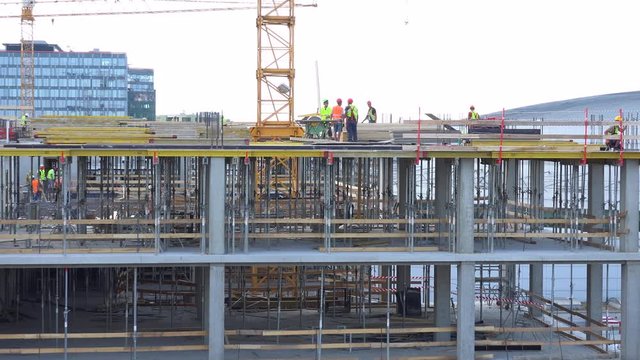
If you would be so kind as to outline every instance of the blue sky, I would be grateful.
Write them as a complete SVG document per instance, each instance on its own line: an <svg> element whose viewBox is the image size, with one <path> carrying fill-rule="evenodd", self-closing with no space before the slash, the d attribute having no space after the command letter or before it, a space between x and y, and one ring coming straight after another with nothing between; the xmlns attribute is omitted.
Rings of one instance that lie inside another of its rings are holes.
<svg viewBox="0 0 640 360"><path fill-rule="evenodd" d="M417 118L419 110L461 118L472 103L480 113L550 101L593 95L638 90L636 17L640 10L640 2L623 0L603 1L548 0L526 1L489 0L483 1L461 0L436 1L418 0L316 0L317 8L296 8L295 49L296 85L296 115L315 111L317 99L315 61L319 67L321 98L352 98L362 110L370 99L385 118ZM126 52L131 66L155 68L158 114L221 110L233 120L254 122L256 114L256 9L192 14L117 16L80 16L37 19L33 38L59 44L65 50L87 51L97 48L104 51ZM230 6L222 2L204 3L180 1L103 0L78 2L36 3L34 14L142 9L210 7ZM16 42L20 37L19 19L0 19L1 42ZM20 4L0 5L0 15L19 13ZM244 6L255 5L254 1L241 1Z"/></svg>

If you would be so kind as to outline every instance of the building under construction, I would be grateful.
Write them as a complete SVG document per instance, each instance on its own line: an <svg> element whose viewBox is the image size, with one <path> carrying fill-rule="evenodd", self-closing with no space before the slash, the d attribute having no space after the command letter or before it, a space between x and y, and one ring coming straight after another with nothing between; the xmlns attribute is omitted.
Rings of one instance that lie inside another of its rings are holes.
<svg viewBox="0 0 640 360"><path fill-rule="evenodd" d="M114 118L33 119L17 142L7 136L0 153L0 358L15 359L176 359L314 359L565 358L640 358L640 288L631 282L640 276L637 120L625 115L624 148L607 152L603 132L614 121L406 121L401 124L361 124L359 143L303 138L247 145L249 128L212 121L177 124ZM41 167L55 170L55 180L42 182L43 191L34 196L31 182ZM561 290L554 282L570 275L570 286ZM584 301L571 292L578 287L586 288ZM620 268L620 278L609 276L611 268ZM585 268L585 276L573 275L573 269ZM572 273L558 274L561 267L570 267Z"/></svg>

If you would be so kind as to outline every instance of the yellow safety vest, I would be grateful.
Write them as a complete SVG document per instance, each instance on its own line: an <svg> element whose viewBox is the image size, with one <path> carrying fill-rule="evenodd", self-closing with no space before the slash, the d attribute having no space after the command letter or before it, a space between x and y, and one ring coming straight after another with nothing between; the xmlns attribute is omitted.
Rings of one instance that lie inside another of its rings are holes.
<svg viewBox="0 0 640 360"><path fill-rule="evenodd" d="M320 116L322 121L326 121L330 119L332 115L332 109L327 106L328 107L322 107L320 110Z"/></svg>

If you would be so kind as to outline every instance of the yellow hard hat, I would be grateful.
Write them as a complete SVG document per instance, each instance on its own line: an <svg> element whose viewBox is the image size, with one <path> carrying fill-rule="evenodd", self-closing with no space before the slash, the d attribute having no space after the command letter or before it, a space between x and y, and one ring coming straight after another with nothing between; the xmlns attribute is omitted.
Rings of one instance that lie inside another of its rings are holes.
<svg viewBox="0 0 640 360"><path fill-rule="evenodd" d="M616 116L614 120L617 121L622 121L622 117L619 115L617 116Z"/></svg>

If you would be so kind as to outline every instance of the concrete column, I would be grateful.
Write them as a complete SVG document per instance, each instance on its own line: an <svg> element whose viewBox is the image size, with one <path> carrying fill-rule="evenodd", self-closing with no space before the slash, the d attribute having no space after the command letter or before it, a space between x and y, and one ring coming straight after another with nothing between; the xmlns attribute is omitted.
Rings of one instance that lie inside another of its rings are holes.
<svg viewBox="0 0 640 360"><path fill-rule="evenodd" d="M225 190L225 158L209 158L209 190L208 194L209 198L208 205L208 228L209 232L208 245L208 254L225 254L224 230L225 210L224 206L225 204L224 198Z"/></svg>
<svg viewBox="0 0 640 360"><path fill-rule="evenodd" d="M529 290L533 293L542 296L543 294L543 263L533 263L529 265ZM541 317L542 315L539 309L534 307L530 308L531 317ZM531 301L537 301L533 297L529 297Z"/></svg>
<svg viewBox="0 0 640 360"><path fill-rule="evenodd" d="M624 252L638 252L639 210L639 187L638 160L625 160L624 166L621 167L621 192L620 196L621 202L621 211L625 216L621 228L629 230L621 237L620 250Z"/></svg>
<svg viewBox="0 0 640 360"><path fill-rule="evenodd" d="M508 159L506 162L506 172L505 191L507 195L507 204L506 209L509 211L515 210L517 202L517 188L518 184L517 180L518 168L519 164L517 159ZM516 264L505 264L503 267L503 273L501 274L503 283L501 298L514 298L516 290L515 282L516 276ZM517 224L513 224L514 231L518 229ZM509 217L514 217L511 215L506 215Z"/></svg>
<svg viewBox="0 0 640 360"><path fill-rule="evenodd" d="M457 279L458 283L457 290L457 359L473 359L475 346L475 271L475 263L458 263ZM459 159L457 183L456 230L456 253L474 253L474 196L473 192L474 184L474 159Z"/></svg>
<svg viewBox="0 0 640 360"><path fill-rule="evenodd" d="M545 162L542 160L530 160L529 163L530 189L532 193L531 201L534 208L534 218L544 218L544 191L545 193L544 184L544 170ZM531 228L534 231L540 231L544 227L541 225L533 225L532 223Z"/></svg>
<svg viewBox="0 0 640 360"><path fill-rule="evenodd" d="M407 219L408 203L408 188L410 172L410 166L413 166L412 159L398 159L398 203L399 219ZM410 286L410 278L411 274L409 265L397 265L397 289L403 291ZM399 230L406 231L407 228L405 224L399 224ZM404 242L408 245L408 239Z"/></svg>
<svg viewBox="0 0 640 360"><path fill-rule="evenodd" d="M622 265L621 294L622 299L621 360L640 359L640 324L640 305L640 287L636 284L640 276L640 262L627 262ZM638 253L638 223L639 219L638 190L638 160L625 160L625 164L621 168L621 211L626 214L621 227L628 230L621 238L620 251Z"/></svg>
<svg viewBox="0 0 640 360"><path fill-rule="evenodd" d="M209 158L208 190L208 254L216 255L225 254L224 223L224 212L225 204L224 200L225 168L225 158ZM224 359L224 265L209 265L209 272L208 307L207 325L208 331L208 343L209 347L208 356L208 360L220 359Z"/></svg>
<svg viewBox="0 0 640 360"><path fill-rule="evenodd" d="M456 343L457 345L456 354L458 359L475 359L475 302L474 298L475 292L475 263L464 263L458 263L457 268L457 279L458 283L457 290L457 339Z"/></svg>
<svg viewBox="0 0 640 360"><path fill-rule="evenodd" d="M451 265L434 265L434 307L435 327L447 327L451 326L451 304L450 300L451 294ZM435 341L449 341L451 337L450 333L435 333L434 336Z"/></svg>
<svg viewBox="0 0 640 360"><path fill-rule="evenodd" d="M408 190L409 176L410 175L409 166L412 166L412 159L398 159L398 203L399 219L405 219L407 215L408 194ZM401 229L405 229L407 227L403 225L405 224L400 224Z"/></svg>
<svg viewBox="0 0 640 360"><path fill-rule="evenodd" d="M603 265L597 263L587 264L587 316L597 321L601 321L602 317L603 280ZM591 337L588 333L588 338L592 338Z"/></svg>
<svg viewBox="0 0 640 360"><path fill-rule="evenodd" d="M225 328L224 323L224 265L210 265L209 270L210 274L209 279L209 304L208 302L209 311L208 342L209 347L208 356L208 360L215 360L224 359L224 332Z"/></svg>
<svg viewBox="0 0 640 360"><path fill-rule="evenodd" d="M636 282L640 277L640 262L627 262L622 265L622 283L621 300L622 304L621 335L621 359L626 360L635 360L640 359L640 341L638 341L640 334L640 305L640 288Z"/></svg>
<svg viewBox="0 0 640 360"><path fill-rule="evenodd" d="M605 217L604 206L605 201L604 196L605 192L604 181L604 164L590 164L588 171L588 191L587 204L589 216L595 218L601 218ZM588 227L590 231L600 232L605 230L604 224L595 224ZM593 238L592 241L602 243L605 238Z"/></svg>
<svg viewBox="0 0 640 360"><path fill-rule="evenodd" d="M87 171L87 157L77 157L77 172L78 190L77 194L78 204L78 219L85 219L87 211L86 199ZM79 224L77 227L78 233L86 234L87 225ZM123 193L123 197L127 196ZM61 174L57 174L58 176Z"/></svg>
<svg viewBox="0 0 640 360"><path fill-rule="evenodd" d="M505 168L506 175L506 179L505 183L506 188L505 191L507 195L507 200L512 202L517 200L516 197L517 191L516 193L517 185L517 165L518 167L517 159L509 159L505 161L506 163L506 170ZM512 208L514 205L508 205L507 208Z"/></svg>
<svg viewBox="0 0 640 360"><path fill-rule="evenodd" d="M199 266L194 269L195 271L194 275L195 279L195 297L194 301L196 308L196 320L203 320L205 319L204 308L204 290L206 285L204 281L204 274L205 268ZM203 321L203 326L205 322Z"/></svg>
<svg viewBox="0 0 640 360"><path fill-rule="evenodd" d="M445 159L437 158L435 161L436 170L435 177L435 191L437 195L435 198L435 207L436 217L443 219L447 219L447 204L451 196L451 185L452 175L451 171L452 163L452 159ZM438 244L441 249L447 249L449 248L447 240L448 230L448 223L439 223L436 230L439 232Z"/></svg>
<svg viewBox="0 0 640 360"><path fill-rule="evenodd" d="M474 253L474 196L473 192L474 186L474 159L460 159L459 162L457 182L456 230L456 252L461 253Z"/></svg>
<svg viewBox="0 0 640 360"><path fill-rule="evenodd" d="M403 290L403 291L411 285L411 274L410 265L397 265L397 289L399 290Z"/></svg>
<svg viewBox="0 0 640 360"><path fill-rule="evenodd" d="M600 218L604 216L604 164L590 164L588 171L588 211L590 215L596 218ZM597 228L602 229L602 225L597 225Z"/></svg>

